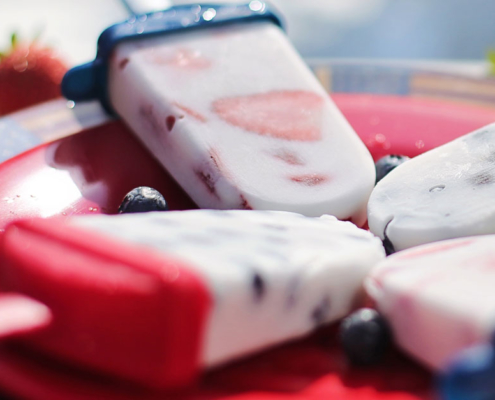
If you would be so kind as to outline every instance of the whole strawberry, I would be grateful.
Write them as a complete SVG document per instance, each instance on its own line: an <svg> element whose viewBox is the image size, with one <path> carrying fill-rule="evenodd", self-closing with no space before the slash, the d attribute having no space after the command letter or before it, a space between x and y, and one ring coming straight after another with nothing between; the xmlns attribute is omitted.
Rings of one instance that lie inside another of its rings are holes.
<svg viewBox="0 0 495 400"><path fill-rule="evenodd" d="M12 46L9 52L0 55L0 116L45 101L61 96L60 85L63 76L67 70L65 63L59 59L53 50L39 45L35 40L31 43L19 43L14 33L12 37Z"/></svg>

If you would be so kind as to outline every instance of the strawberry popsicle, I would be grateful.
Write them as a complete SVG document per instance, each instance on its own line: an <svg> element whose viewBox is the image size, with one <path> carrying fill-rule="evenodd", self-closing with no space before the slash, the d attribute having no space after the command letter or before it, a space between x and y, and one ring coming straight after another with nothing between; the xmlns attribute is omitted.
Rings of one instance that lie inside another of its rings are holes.
<svg viewBox="0 0 495 400"><path fill-rule="evenodd" d="M177 32L119 41L108 58L106 89L107 106L121 116L146 146L201 208L228 209L262 209L298 212L308 216L334 215L340 219L350 219L360 226L366 219L366 203L374 184L375 171L372 159L364 145L289 42L281 28L271 19L259 17L268 5L258 0L243 6L189 6L198 21L208 21L208 28L196 29L184 28ZM246 7L258 18L226 23L212 24L224 14L223 7L238 9Z"/></svg>
<svg viewBox="0 0 495 400"><path fill-rule="evenodd" d="M378 309L387 320L392 328L394 337L399 346L429 367L439 370L446 368L456 354L464 348L484 341L488 341L495 331L495 293L493 289L495 282L495 234L448 240L421 246L402 251L387 258L376 266L365 281L365 287L368 293L375 301Z"/></svg>
<svg viewBox="0 0 495 400"><path fill-rule="evenodd" d="M296 213L236 210L230 211L196 210L180 212L159 212L110 216L75 217L71 219L21 221L8 227L1 240L0 281L2 291L17 292L47 306L51 313L52 323L45 329L24 338L24 342L59 358L151 386L170 387L188 384L202 368L214 366L306 334L321 325L342 318L352 309L362 294L362 282L371 268L385 256L380 239L348 222L339 221L334 217L308 218Z"/></svg>
<svg viewBox="0 0 495 400"><path fill-rule="evenodd" d="M441 240L467 236L495 233L495 206L493 200L495 196L495 124L494 123L416 157L398 166L377 184L370 197L368 207L368 219L370 230L383 239L396 251L418 245Z"/></svg>

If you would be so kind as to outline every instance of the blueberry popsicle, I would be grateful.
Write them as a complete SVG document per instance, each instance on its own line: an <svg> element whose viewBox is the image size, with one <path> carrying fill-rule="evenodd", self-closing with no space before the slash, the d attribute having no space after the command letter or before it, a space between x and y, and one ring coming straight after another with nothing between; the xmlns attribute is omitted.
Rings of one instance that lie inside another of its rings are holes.
<svg viewBox="0 0 495 400"><path fill-rule="evenodd" d="M42 220L22 221L10 226L2 237L0 278L1 290L20 293L46 305L51 310L52 322L48 328L25 338L24 342L60 358L150 386L170 387L188 384L202 368L214 366L306 334L320 325L346 316L362 293L362 282L373 265L385 256L379 239L350 223L339 221L333 217L309 218L289 212L196 210L192 211L82 217L65 220Z"/></svg>
<svg viewBox="0 0 495 400"><path fill-rule="evenodd" d="M388 242L388 245L397 251L421 244L447 239L475 235L495 233L495 206L493 200L495 193L495 124L492 124L418 156L400 165L377 184L370 197L368 207L368 219L370 230Z"/></svg>
<svg viewBox="0 0 495 400"><path fill-rule="evenodd" d="M364 145L289 42L281 28L270 19L253 20L213 25L200 29L183 29L177 32L118 42L108 60L108 105L125 120L139 138L201 208L228 209L262 209L298 212L308 216L333 215L362 225L366 219L366 203L373 186L375 174L372 158ZM222 16L222 8L189 6L197 11L195 19L213 22ZM248 4L254 14L268 6L258 0Z"/></svg>
<svg viewBox="0 0 495 400"><path fill-rule="evenodd" d="M495 282L495 234L448 240L420 246L394 254L378 264L365 281L365 288L389 323L392 328L394 337L399 346L429 367L439 370L446 368L452 359L458 352L466 347L488 340L495 330L495 293L493 289Z"/></svg>

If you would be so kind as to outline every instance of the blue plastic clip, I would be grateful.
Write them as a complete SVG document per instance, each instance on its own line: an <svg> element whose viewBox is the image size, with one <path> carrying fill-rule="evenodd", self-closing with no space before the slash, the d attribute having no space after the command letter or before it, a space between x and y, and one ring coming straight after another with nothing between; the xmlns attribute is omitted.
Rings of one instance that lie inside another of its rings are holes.
<svg viewBox="0 0 495 400"><path fill-rule="evenodd" d="M140 15L136 15L124 22L111 26L102 32L98 40L96 57L94 61L73 68L67 72L62 81L62 93L68 100L79 101L98 99L109 114L113 112L108 97L107 89L108 61L114 47L122 41L174 33L181 31L195 29L203 29L208 27L260 20L269 20L283 28L281 17L267 3L257 0L244 4L225 4L219 5L201 4L177 6L163 11Z"/></svg>

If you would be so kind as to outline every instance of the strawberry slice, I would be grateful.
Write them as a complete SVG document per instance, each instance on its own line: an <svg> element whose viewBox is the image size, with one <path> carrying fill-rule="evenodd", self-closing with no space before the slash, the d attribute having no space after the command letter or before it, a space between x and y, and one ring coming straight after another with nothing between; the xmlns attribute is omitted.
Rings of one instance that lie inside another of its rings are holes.
<svg viewBox="0 0 495 400"><path fill-rule="evenodd" d="M324 101L322 97L312 92L304 91L274 91L266 93L247 96L221 99L214 102L213 107L214 112L227 123L251 132L286 140L309 141L316 141L321 139L321 124Z"/></svg>

